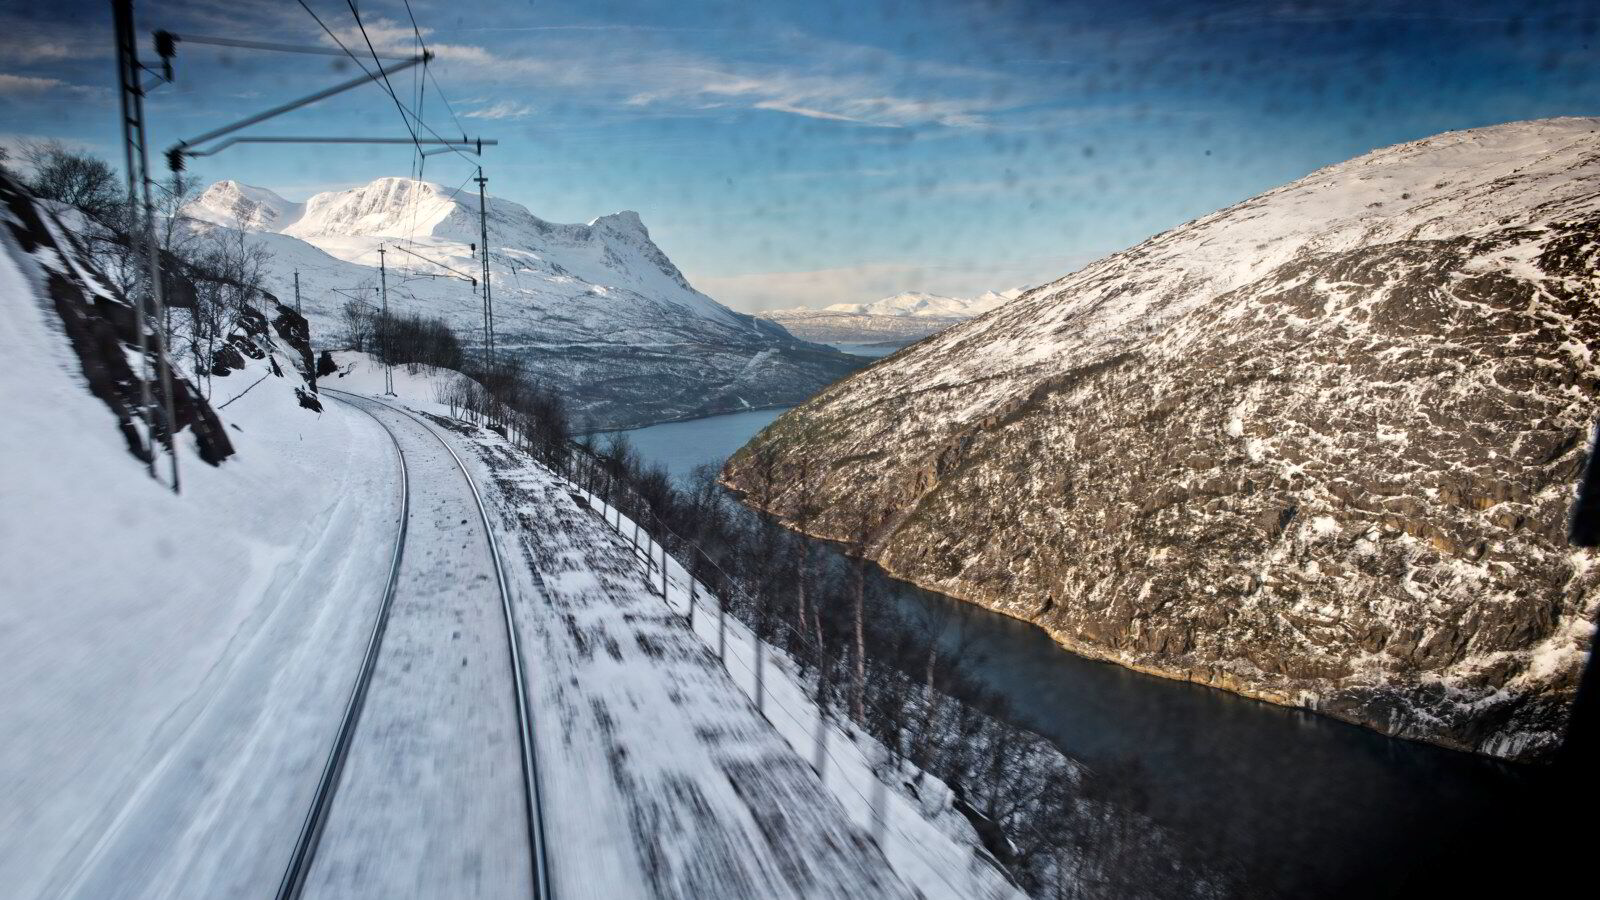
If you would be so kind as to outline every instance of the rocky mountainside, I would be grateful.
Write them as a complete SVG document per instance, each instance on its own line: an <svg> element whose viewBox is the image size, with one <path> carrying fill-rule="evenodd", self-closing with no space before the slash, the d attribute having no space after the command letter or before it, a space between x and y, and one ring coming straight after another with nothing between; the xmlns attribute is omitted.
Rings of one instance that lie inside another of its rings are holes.
<svg viewBox="0 0 1600 900"><path fill-rule="evenodd" d="M778 323L794 334L809 340L857 343L884 342L909 343L991 310L1021 295L1022 288L1000 292L990 291L974 298L957 298L921 292L906 292L869 303L855 304L835 304L819 309L802 307L764 312L761 317Z"/></svg>
<svg viewBox="0 0 1600 900"><path fill-rule="evenodd" d="M1372 152L1146 240L858 373L781 418L729 462L727 481L748 488L767 449L789 473L818 472L818 534L841 539L865 531L871 555L896 575L1040 625L1068 648L1140 669L1321 711L1395 734L1511 758L1538 758L1558 745L1593 627L1600 575L1592 553L1565 546L1564 522L1595 414L1600 374L1600 119L1555 119L1456 132ZM773 506L789 516L802 492L790 489Z"/></svg>
<svg viewBox="0 0 1600 900"><path fill-rule="evenodd" d="M798 402L859 365L860 360L794 337L778 325L730 310L693 288L655 243L638 215L629 211L601 217L585 225L550 224L513 202L490 197L488 211L497 347L519 357L533 374L560 387L573 403L575 415L599 427L617 427ZM299 205L265 190L223 181L206 190L186 211L205 227L238 229L273 253L267 288L287 302L294 294L294 273L299 272L301 303L315 333L337 337L342 332L341 311L352 298L378 303L380 246L386 268L390 309L444 318L470 345L482 343L482 301L472 280L478 276L479 204L476 194L404 178L381 178L357 189L319 194Z"/></svg>

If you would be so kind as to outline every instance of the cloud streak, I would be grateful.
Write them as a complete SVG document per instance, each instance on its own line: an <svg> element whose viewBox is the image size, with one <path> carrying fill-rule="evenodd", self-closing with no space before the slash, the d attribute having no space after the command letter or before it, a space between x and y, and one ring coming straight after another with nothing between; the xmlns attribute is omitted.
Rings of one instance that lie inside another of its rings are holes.
<svg viewBox="0 0 1600 900"><path fill-rule="evenodd" d="M508 100L503 100L484 105L480 107L466 110L460 113L461 117L491 120L516 119L532 115L535 111L533 107L524 103Z"/></svg>
<svg viewBox="0 0 1600 900"><path fill-rule="evenodd" d="M66 93L84 97L100 98L109 95L110 91L106 88L74 84L56 78L5 73L0 73L0 96L9 97L36 97L60 93Z"/></svg>
<svg viewBox="0 0 1600 900"><path fill-rule="evenodd" d="M24 95L41 93L67 87L65 83L58 79L52 78L28 76L0 73L0 95Z"/></svg>
<svg viewBox="0 0 1600 900"><path fill-rule="evenodd" d="M477 82L516 84L522 90L560 90L565 98L582 97L652 112L762 111L843 124L893 128L923 126L963 129L987 126L990 115L1012 105L996 92L974 87L991 79L985 73L923 63L868 48L813 41L794 57L809 62L789 64L716 58L701 53L636 43L599 55L590 44L563 39L558 31L527 55L508 55L480 45L431 42L432 31L423 28L424 41L455 77ZM365 22L367 35L379 53L412 52L416 39L408 23L380 18ZM359 30L335 28L340 40L360 55L367 45ZM792 44L798 40L791 34L780 41Z"/></svg>

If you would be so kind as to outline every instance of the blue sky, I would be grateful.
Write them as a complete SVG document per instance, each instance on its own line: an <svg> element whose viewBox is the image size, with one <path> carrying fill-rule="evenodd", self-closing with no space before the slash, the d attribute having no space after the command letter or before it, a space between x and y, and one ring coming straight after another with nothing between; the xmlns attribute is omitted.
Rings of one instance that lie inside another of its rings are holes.
<svg viewBox="0 0 1600 900"><path fill-rule="evenodd" d="M454 119L428 84L424 117L443 134L463 129L502 142L484 154L491 190L555 221L582 221L623 208L639 211L658 242L700 288L739 309L860 301L911 288L961 295L1043 282L1162 230L1368 149L1452 129L1551 115L1600 115L1600 24L1594 4L1579 2L1283 2L942 0L733 2L411 0ZM109 13L105 0L0 1L0 141L57 136L118 160ZM176 83L151 97L150 114L156 148L348 76L354 68L336 58L237 51L182 44ZM197 175L267 186L292 199L412 171L409 147L237 147L193 165ZM310 44L328 41L295 0L150 0L138 6L140 28ZM253 133L405 135L389 96L370 86L256 127ZM363 0L358 7L378 50L408 50L414 37L400 0ZM307 0L342 37L365 49L345 0ZM424 177L454 187L471 173L460 157L430 157ZM394 80L403 99L414 89L408 73Z"/></svg>

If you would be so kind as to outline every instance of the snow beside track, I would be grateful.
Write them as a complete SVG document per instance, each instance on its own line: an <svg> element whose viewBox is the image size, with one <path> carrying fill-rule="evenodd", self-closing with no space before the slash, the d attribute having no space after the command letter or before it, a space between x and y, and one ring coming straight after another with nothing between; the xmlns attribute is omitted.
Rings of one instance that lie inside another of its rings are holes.
<svg viewBox="0 0 1600 900"><path fill-rule="evenodd" d="M870 737L830 721L821 777L813 766L818 712L786 657L766 646L765 715L752 703L754 644L748 630L729 618L727 668L717 661L715 607L701 606L692 631L686 619L689 580L675 561L669 561L669 605L659 595L659 571L601 519L591 499L487 430L466 428L451 438L469 446L479 482L505 518L500 540L516 572L520 622L533 671L533 695L556 891L560 896L838 897L918 895L931 898L995 898L1023 896L984 855L972 827L951 808L948 788L924 776L920 802L904 787L916 773L878 766L885 754ZM579 872L572 869L572 859L588 860Z"/></svg>
<svg viewBox="0 0 1600 900"><path fill-rule="evenodd" d="M393 452L380 428L360 413L331 406L321 414L297 406L290 387L273 379L244 394L266 370L261 362L212 383L215 405L241 394L222 414L238 454L215 469L183 453L184 493L175 497L130 456L105 405L90 395L55 317L7 251L0 254L0 391L8 424L0 433L0 469L6 471L0 510L0 717L0 776L8 795L0 810L0 881L9 897L265 896L280 877L331 739L384 583L398 505Z"/></svg>
<svg viewBox="0 0 1600 900"><path fill-rule="evenodd" d="M382 597L399 508L398 470L388 436L368 417L327 399L322 414L302 409L275 379L247 391L267 370L260 361L211 385L238 454L217 469L184 455L185 493L175 497L127 453L105 407L87 393L64 339L18 269L0 254L0 299L4 299L0 377L10 419L0 445L7 477L0 549L0 728L20 737L0 749L8 802L0 814L0 879L11 897L271 896L286 865ZM896 790L871 787L871 742L830 734L829 781L818 780L797 730L765 720L678 612L653 595L635 553L572 496L571 487L480 428L460 444L497 517L529 662L554 882L562 897L996 897L1016 894L976 851L976 837L945 808L929 826ZM374 889L492 893L517 881L458 859L457 874L419 879L364 854L341 853L339 809L371 813L377 795L426 787L440 773L425 765L398 782L384 760L418 763L426 757L381 741L368 765L353 761L329 831L333 842L312 885L341 895L379 870L400 873ZM513 753L464 779L438 781L509 807L520 801ZM445 411L435 386L457 375L395 369L397 400L435 414ZM483 843L482 822L392 846L394 857ZM329 386L380 393L382 369L352 354ZM786 709L805 709L803 690L774 667L768 697ZM441 533L434 553L409 557L435 578L457 537ZM439 527L469 516L440 502L412 522ZM377 713L362 726L406 743L427 723L387 728ZM414 661L429 659L425 636L454 640L443 626L416 631ZM887 803L886 841L874 840L873 791ZM472 736L494 745L515 743L485 720ZM437 580L441 599L473 575ZM749 637L735 625L733 661Z"/></svg>

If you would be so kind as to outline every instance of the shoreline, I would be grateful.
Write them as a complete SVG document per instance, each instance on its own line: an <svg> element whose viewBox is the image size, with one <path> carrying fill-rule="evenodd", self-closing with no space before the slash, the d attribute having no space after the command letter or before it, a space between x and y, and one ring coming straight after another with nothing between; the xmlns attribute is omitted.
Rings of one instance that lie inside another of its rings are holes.
<svg viewBox="0 0 1600 900"><path fill-rule="evenodd" d="M1257 687L1237 678L1214 679L1203 671L1178 667L1164 668L1122 657L1115 651L1102 650L1074 640L1070 635L1003 609L994 607L943 587L928 584L890 568L873 554L867 558L886 576L894 580L1001 616L1039 630L1059 649L1082 659L1114 665L1143 675L1192 684L1284 709L1309 713L1380 735L1388 739L1426 745L1472 758L1532 771L1547 769L1551 761L1545 759L1509 757L1483 752L1442 735L1410 735L1395 732L1375 723L1310 704L1280 691ZM779 524L793 533L837 547L842 543L828 536L798 529L786 518L778 517ZM747 494L719 478L718 483L749 509L757 509L745 500Z"/></svg>

